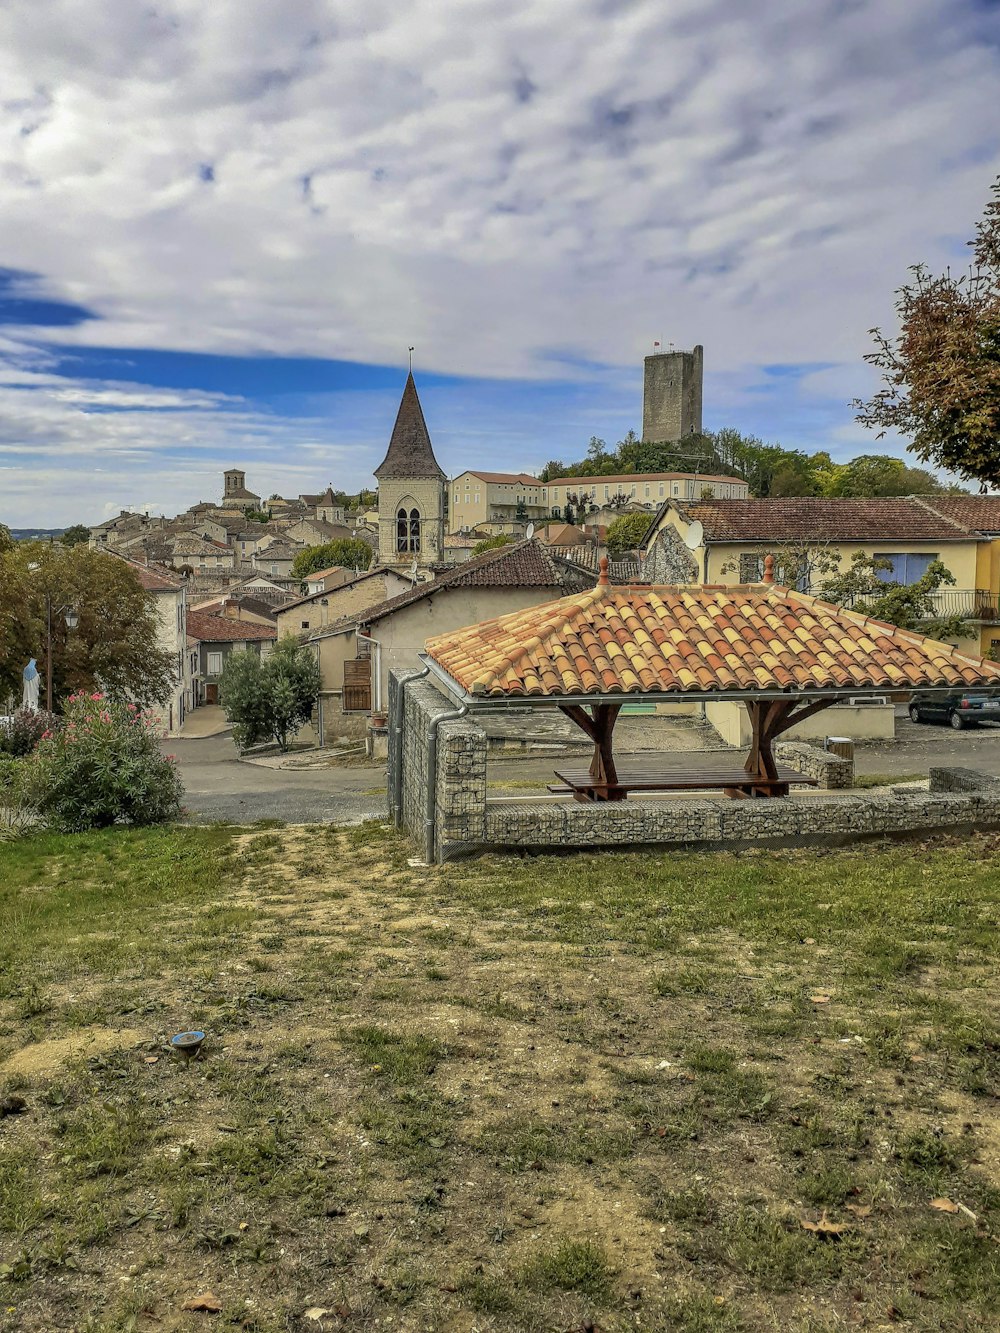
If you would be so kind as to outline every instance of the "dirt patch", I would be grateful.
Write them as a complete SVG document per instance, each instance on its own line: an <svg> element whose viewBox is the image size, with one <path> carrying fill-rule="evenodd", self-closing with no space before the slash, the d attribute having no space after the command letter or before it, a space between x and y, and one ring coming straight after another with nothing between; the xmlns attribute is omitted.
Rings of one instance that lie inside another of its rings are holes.
<svg viewBox="0 0 1000 1333"><path fill-rule="evenodd" d="M148 1038L150 1034L133 1028L112 1029L95 1027L81 1030L73 1035L34 1043L21 1049L0 1066L0 1073L27 1077L33 1079L47 1079L55 1076L66 1063L76 1059L99 1055L112 1050L129 1050Z"/></svg>

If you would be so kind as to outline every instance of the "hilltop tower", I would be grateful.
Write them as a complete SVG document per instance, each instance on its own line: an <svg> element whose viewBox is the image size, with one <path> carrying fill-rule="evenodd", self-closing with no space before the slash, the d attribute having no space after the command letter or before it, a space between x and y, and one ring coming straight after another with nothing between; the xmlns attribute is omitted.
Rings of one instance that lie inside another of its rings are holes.
<svg viewBox="0 0 1000 1333"><path fill-rule="evenodd" d="M425 566L442 563L446 477L436 459L411 371L407 378L386 456L374 472L379 484L379 563L387 565Z"/></svg>
<svg viewBox="0 0 1000 1333"><path fill-rule="evenodd" d="M700 344L691 351L658 352L644 359L643 422L642 440L651 443L673 442L702 430L703 358L703 348Z"/></svg>

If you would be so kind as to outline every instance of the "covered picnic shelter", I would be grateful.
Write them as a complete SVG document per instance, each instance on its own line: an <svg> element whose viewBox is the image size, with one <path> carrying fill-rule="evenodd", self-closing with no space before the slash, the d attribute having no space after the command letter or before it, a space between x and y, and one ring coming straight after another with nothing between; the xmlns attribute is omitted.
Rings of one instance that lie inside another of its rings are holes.
<svg viewBox="0 0 1000 1333"><path fill-rule="evenodd" d="M764 582L744 585L611 585L605 558L595 588L433 638L426 642L424 660L437 684L470 712L532 707L558 708L594 741L593 759L586 772L563 768L551 789L585 801L625 800L629 791L717 789L734 798L786 796L792 784L811 780L775 762L773 742L801 720L847 698L920 690L951 691L968 687L1000 694L1000 664L965 654L950 645L858 614L773 582L773 557L766 557ZM751 748L742 767L727 756L685 754L682 765L662 757L639 766L618 764L614 755L613 728L625 703L723 700L740 700L748 709L752 726Z"/></svg>

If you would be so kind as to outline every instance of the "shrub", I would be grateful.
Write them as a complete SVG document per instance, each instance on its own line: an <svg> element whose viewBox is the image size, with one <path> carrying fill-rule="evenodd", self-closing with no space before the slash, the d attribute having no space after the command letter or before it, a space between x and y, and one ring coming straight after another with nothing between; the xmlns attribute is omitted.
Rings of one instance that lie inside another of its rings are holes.
<svg viewBox="0 0 1000 1333"><path fill-rule="evenodd" d="M33 753L46 731L53 731L60 725L60 721L54 715L42 710L36 711L23 707L14 713L9 722L0 726L0 754L17 758Z"/></svg>
<svg viewBox="0 0 1000 1333"><path fill-rule="evenodd" d="M28 764L30 791L38 811L51 825L63 831L74 832L122 823L140 826L168 821L178 815L183 788L172 760L162 756L153 730L154 722L134 704L108 700L104 695L77 693L67 701L62 729L45 734Z"/></svg>
<svg viewBox="0 0 1000 1333"><path fill-rule="evenodd" d="M34 802L27 779L28 764L26 760L0 755L0 842L11 840L28 831L37 821L37 814L34 808Z"/></svg>
<svg viewBox="0 0 1000 1333"><path fill-rule="evenodd" d="M228 656L220 680L219 698L228 718L233 724L233 737L240 749L270 740L276 741L283 752L287 748L289 739L310 718L321 688L321 673L314 654L292 635L283 638L269 657L264 659L253 653L233 653Z"/></svg>
<svg viewBox="0 0 1000 1333"><path fill-rule="evenodd" d="M613 559L621 559L628 551L635 550L643 540L652 522L652 515L644 512L634 512L622 515L612 521L607 530L607 545L609 557Z"/></svg>

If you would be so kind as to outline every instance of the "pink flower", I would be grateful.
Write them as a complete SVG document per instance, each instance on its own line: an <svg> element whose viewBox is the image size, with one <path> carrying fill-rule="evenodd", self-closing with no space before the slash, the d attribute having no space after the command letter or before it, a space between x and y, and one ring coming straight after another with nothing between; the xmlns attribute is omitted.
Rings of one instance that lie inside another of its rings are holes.
<svg viewBox="0 0 1000 1333"><path fill-rule="evenodd" d="M99 701L103 699L103 693L97 692L90 695L90 699L94 701Z"/></svg>

